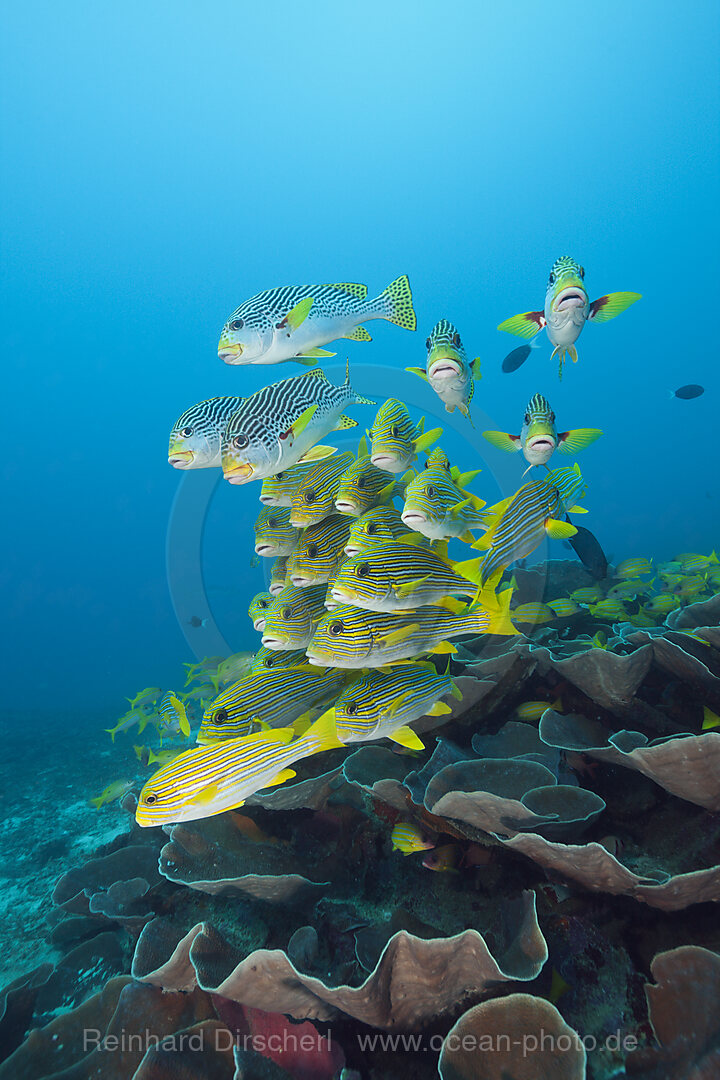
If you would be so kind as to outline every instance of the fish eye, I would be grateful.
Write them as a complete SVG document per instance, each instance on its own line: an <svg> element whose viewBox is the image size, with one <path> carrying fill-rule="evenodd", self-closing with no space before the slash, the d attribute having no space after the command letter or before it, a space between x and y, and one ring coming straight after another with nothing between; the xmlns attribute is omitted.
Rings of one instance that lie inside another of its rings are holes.
<svg viewBox="0 0 720 1080"><path fill-rule="evenodd" d="M227 710L223 709L218 709L213 715L213 720L216 724L221 725L227 722L229 718Z"/></svg>
<svg viewBox="0 0 720 1080"><path fill-rule="evenodd" d="M366 527L366 535L374 535L377 531L377 526L373 522L369 522Z"/></svg>
<svg viewBox="0 0 720 1080"><path fill-rule="evenodd" d="M525 424L529 424L530 422L530 417L528 413L526 413L524 417L524 422Z"/></svg>
<svg viewBox="0 0 720 1080"><path fill-rule="evenodd" d="M555 422L555 416L554 412L551 412L550 415L550 422L553 423Z"/></svg>
<svg viewBox="0 0 720 1080"><path fill-rule="evenodd" d="M186 438L190 437L193 433L193 427L186 427L181 430L180 435Z"/></svg>
<svg viewBox="0 0 720 1080"><path fill-rule="evenodd" d="M432 485L427 485L425 488L425 493L429 498L433 498L435 495L435 487Z"/></svg>
<svg viewBox="0 0 720 1080"><path fill-rule="evenodd" d="M551 272L549 278L549 283L550 285L554 284L555 280L555 276L554 272Z"/></svg>
<svg viewBox="0 0 720 1080"><path fill-rule="evenodd" d="M391 430L391 435L394 437L398 437L400 434L400 430L399 425L395 424L393 424Z"/></svg>
<svg viewBox="0 0 720 1080"><path fill-rule="evenodd" d="M356 570L357 576L362 578L369 576L370 572L370 568L369 563L363 562L358 566Z"/></svg>
<svg viewBox="0 0 720 1080"><path fill-rule="evenodd" d="M267 523L268 527L273 528L277 526L277 519L273 516L272 516L267 519Z"/></svg>
<svg viewBox="0 0 720 1080"><path fill-rule="evenodd" d="M427 337L425 344L426 349L429 350L431 346L431 339Z"/></svg>
<svg viewBox="0 0 720 1080"><path fill-rule="evenodd" d="M312 504L316 498L315 493L313 489L307 489L304 494L304 501L308 504Z"/></svg>
<svg viewBox="0 0 720 1080"><path fill-rule="evenodd" d="M347 715L355 715L357 712L357 706L354 702L350 702L345 706L345 711Z"/></svg>
<svg viewBox="0 0 720 1080"><path fill-rule="evenodd" d="M247 435L242 433L232 438L233 446L237 449L243 449L247 447L249 443L249 439Z"/></svg>
<svg viewBox="0 0 720 1080"><path fill-rule="evenodd" d="M456 332L453 337L453 344L456 346L460 346L461 342L460 335Z"/></svg>
<svg viewBox="0 0 720 1080"><path fill-rule="evenodd" d="M283 618L288 619L292 616L292 607L287 606L282 609L281 614Z"/></svg>
<svg viewBox="0 0 720 1080"><path fill-rule="evenodd" d="M243 319L236 319L231 321L228 328L232 331L237 331L242 330L245 324Z"/></svg>
<svg viewBox="0 0 720 1080"><path fill-rule="evenodd" d="M338 635L342 633L344 629L344 624L340 621L335 621L331 623L329 629L331 634Z"/></svg>
<svg viewBox="0 0 720 1080"><path fill-rule="evenodd" d="M146 805L153 805L158 801L158 797L155 794L149 793L145 796L144 801Z"/></svg>
<svg viewBox="0 0 720 1080"><path fill-rule="evenodd" d="M262 599L258 601L258 606L259 608L264 610L268 608L268 601Z"/></svg>
<svg viewBox="0 0 720 1080"><path fill-rule="evenodd" d="M366 484L366 478L362 476L358 478L357 483L357 487L361 490L365 488Z"/></svg>
<svg viewBox="0 0 720 1080"><path fill-rule="evenodd" d="M317 544L313 543L309 543L307 550L307 556L310 558L316 558L318 549Z"/></svg>
<svg viewBox="0 0 720 1080"><path fill-rule="evenodd" d="M275 474L275 475L274 479L279 480L284 478L284 473L280 472L282 473Z"/></svg>
<svg viewBox="0 0 720 1080"><path fill-rule="evenodd" d="M580 278L584 280L585 272L584 268L581 265L579 268L579 272Z"/></svg>

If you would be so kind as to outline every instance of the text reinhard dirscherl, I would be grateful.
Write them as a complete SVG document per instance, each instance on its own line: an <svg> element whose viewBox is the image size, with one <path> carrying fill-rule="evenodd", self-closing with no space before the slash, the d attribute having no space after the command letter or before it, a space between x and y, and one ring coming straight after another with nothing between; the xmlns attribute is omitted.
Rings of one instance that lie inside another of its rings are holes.
<svg viewBox="0 0 720 1080"><path fill-rule="evenodd" d="M638 1041L634 1035L624 1034L619 1030L603 1039L591 1035L581 1036L573 1032L559 1034L542 1030L519 1036L497 1033L459 1035L451 1031L448 1036L373 1032L355 1036L361 1050L416 1053L438 1053L442 1049L454 1051L506 1054L519 1052L523 1058L539 1053L565 1053L582 1049L586 1051L631 1052L637 1049ZM252 1050L260 1054L329 1052L332 1045L331 1032L326 1034L305 1032L297 1034L288 1029L276 1033L236 1035L224 1028L182 1032L161 1036L147 1029L142 1033L122 1031L118 1034L105 1035L98 1029L88 1028L83 1030L83 1050L105 1052L146 1052L155 1046L170 1051L202 1052L207 1049L227 1052L234 1047L240 1050Z"/></svg>

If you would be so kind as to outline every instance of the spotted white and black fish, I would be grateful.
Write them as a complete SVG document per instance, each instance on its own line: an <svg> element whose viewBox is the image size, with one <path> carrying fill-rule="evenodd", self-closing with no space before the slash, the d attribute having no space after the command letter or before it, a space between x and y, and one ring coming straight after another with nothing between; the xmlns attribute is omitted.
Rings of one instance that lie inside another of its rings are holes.
<svg viewBox="0 0 720 1080"><path fill-rule="evenodd" d="M312 587L301 588L291 585L286 586L274 599L273 603L266 613L262 642L266 649L281 651L305 649L312 638L315 626L325 614L326 584Z"/></svg>
<svg viewBox="0 0 720 1080"><path fill-rule="evenodd" d="M344 547L349 535L351 523L349 518L343 515L335 515L309 527L304 532L296 550L289 558L288 567L288 578L291 583L300 588L304 588L325 583L331 578L338 566L345 558Z"/></svg>
<svg viewBox="0 0 720 1080"><path fill-rule="evenodd" d="M586 322L604 323L618 315L640 298L641 294L630 292L620 292L603 295L591 303L584 285L585 269L568 256L560 256L553 265L549 276L544 311L528 311L512 317L499 324L498 329L529 340L544 328L554 348L552 356L558 358L560 379L566 354L577 363L577 350L575 344Z"/></svg>
<svg viewBox="0 0 720 1080"><path fill-rule="evenodd" d="M386 671L371 671L344 689L333 706L338 737L346 744L386 738L412 749L423 749L423 743L408 725L422 716L437 716L450 714L451 708L440 700L449 694L461 700L462 695L448 674L438 674L432 663L415 662L396 666Z"/></svg>
<svg viewBox="0 0 720 1080"><path fill-rule="evenodd" d="M485 515L487 530L483 536L473 544L474 548L486 551L480 570L481 582L485 583L499 571L518 559L526 557L539 546L546 534L554 538L566 538L576 533L576 527L561 519L567 510L579 512L574 500L583 497L586 488L579 466L550 470L539 480L526 484L513 496L488 509Z"/></svg>
<svg viewBox="0 0 720 1080"><path fill-rule="evenodd" d="M148 827L209 817L242 805L245 799L259 790L282 783L296 775L290 767L296 761L327 749L337 748L343 745L337 737L333 717L325 715L320 717L302 736L295 738L293 728L281 728L186 751L155 773L141 791L136 812L136 821L140 826Z"/></svg>
<svg viewBox="0 0 720 1080"><path fill-rule="evenodd" d="M448 596L475 596L480 582L479 572L480 558L455 564L436 551L392 541L369 548L342 564L328 585L328 599L337 604L352 605L369 610L391 612L415 609L422 606L436 604Z"/></svg>
<svg viewBox="0 0 720 1080"><path fill-rule="evenodd" d="M259 293L243 303L230 316L222 329L218 350L219 358L232 365L257 364L273 364L288 360L314 363L317 358L335 355L321 348L325 344L343 338L355 341L371 341L371 335L359 324L375 319L383 319L410 330L416 330L416 318L412 302L412 294L407 276L400 276L374 299L367 300L367 286L355 283L279 287Z"/></svg>
<svg viewBox="0 0 720 1080"><path fill-rule="evenodd" d="M202 401L185 410L174 424L169 438L168 461L174 468L183 470L216 467L221 467L222 436L229 419L240 407L244 399L238 396L214 397Z"/></svg>
<svg viewBox="0 0 720 1080"><path fill-rule="evenodd" d="M447 320L443 319L436 324L426 342L427 357L425 369L417 367L408 367L406 370L419 376L428 382L431 387L444 403L446 411L451 412L457 409L471 421L469 407L474 391L474 382L481 378L479 356L469 362L459 333L454 325Z"/></svg>
<svg viewBox="0 0 720 1080"><path fill-rule="evenodd" d="M371 441L370 450L370 462L377 468L390 473L402 473L409 469L416 459L418 453L428 448L442 435L442 428L436 428L424 433L424 418L414 425L404 403L395 399L388 399L378 411L368 434Z"/></svg>
<svg viewBox="0 0 720 1080"><path fill-rule="evenodd" d="M273 597L268 591L255 594L250 602L248 609L248 614L253 624L255 630L262 631L264 627L265 613L272 603Z"/></svg>
<svg viewBox="0 0 720 1080"><path fill-rule="evenodd" d="M249 675L226 689L213 700L205 710L197 738L199 744L247 735L258 725L277 727L287 726L316 707L325 708L333 701L344 686L347 678L341 671L330 668L320 670L309 663L295 666L279 666Z"/></svg>
<svg viewBox="0 0 720 1080"><path fill-rule="evenodd" d="M562 454L575 454L597 440L602 434L601 429L581 428L558 433L555 426L555 415L546 398L541 394L535 394L530 400L526 409L520 435L516 436L498 431L485 431L482 436L494 446L508 452L522 451L523 455L530 466L542 465L547 463L555 451Z"/></svg>
<svg viewBox="0 0 720 1080"><path fill-rule="evenodd" d="M343 415L343 409L352 404L375 404L368 399L357 394L350 385L349 366L346 366L346 379L342 386L334 386L320 369L285 379L263 388L244 400L242 406L228 421L223 437L222 454L223 474L230 483L241 484L281 473L302 459L315 461L333 454L335 449L316 445L318 440L332 431L357 426L357 421Z"/></svg>
<svg viewBox="0 0 720 1080"><path fill-rule="evenodd" d="M262 557L276 557L289 555L297 545L301 530L290 523L290 509L286 507L265 507L258 516L254 524L255 540L255 553Z"/></svg>
<svg viewBox="0 0 720 1080"><path fill-rule="evenodd" d="M391 505L383 505L372 509L353 521L344 551L347 556L351 557L368 548L378 543L388 542L408 535L408 528L402 520L400 513Z"/></svg>
<svg viewBox="0 0 720 1080"><path fill-rule="evenodd" d="M337 454L315 463L313 467L300 482L293 495L290 510L290 519L297 528L305 528L321 521L337 512L334 505L341 478L348 467L355 459L355 455L350 451Z"/></svg>
<svg viewBox="0 0 720 1080"><path fill-rule="evenodd" d="M516 635L516 630L509 619L508 608L512 590L508 589L495 598L492 612L477 605L467 606L450 598L446 599L442 606L422 607L410 612L389 613L364 610L353 606L342 606L328 613L318 626L306 653L312 665L351 669L382 666L427 653L452 653L456 651L448 639L453 637L482 634Z"/></svg>
<svg viewBox="0 0 720 1080"><path fill-rule="evenodd" d="M474 538L470 530L484 528L481 510L486 503L463 489L481 470L474 470L462 474L456 469L452 469L445 454L440 448L435 448L428 459L427 468L408 484L405 493L402 519L408 529L416 531L432 540L459 538L471 543Z"/></svg>

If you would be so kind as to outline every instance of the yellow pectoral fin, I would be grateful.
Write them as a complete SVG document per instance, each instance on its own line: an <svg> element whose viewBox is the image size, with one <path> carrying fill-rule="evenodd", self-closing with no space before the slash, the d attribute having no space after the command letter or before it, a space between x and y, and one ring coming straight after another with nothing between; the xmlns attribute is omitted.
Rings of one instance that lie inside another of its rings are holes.
<svg viewBox="0 0 720 1080"><path fill-rule="evenodd" d="M287 314L278 326L294 331L304 322L308 315L313 304L313 297L305 297L296 304Z"/></svg>
<svg viewBox="0 0 720 1080"><path fill-rule="evenodd" d="M401 695L393 701L385 712L384 716L391 720L395 716L402 706L409 698L410 694L406 692L406 694Z"/></svg>
<svg viewBox="0 0 720 1080"><path fill-rule="evenodd" d="M408 367L404 369L410 373L416 374L417 375L426 381L428 381L427 376L425 369L417 367Z"/></svg>
<svg viewBox="0 0 720 1080"><path fill-rule="evenodd" d="M633 292L616 292L602 296L590 304L588 319L597 323L603 323L608 321L620 314L641 298L641 294Z"/></svg>
<svg viewBox="0 0 720 1080"><path fill-rule="evenodd" d="M357 454L357 459L364 458L368 456L368 451L367 440L366 435L362 435L360 441L359 439Z"/></svg>
<svg viewBox="0 0 720 1080"><path fill-rule="evenodd" d="M318 407L316 402L302 412L291 425L291 428L294 438L297 438L305 429L312 419Z"/></svg>
<svg viewBox="0 0 720 1080"><path fill-rule="evenodd" d="M402 726L395 731L387 735L387 738L409 749L422 750L425 748L424 744L413 730L407 726Z"/></svg>
<svg viewBox="0 0 720 1080"><path fill-rule="evenodd" d="M511 453L517 452L521 450L521 441L519 436L513 436L505 432L491 430L483 432L483 437L492 445L501 450Z"/></svg>
<svg viewBox="0 0 720 1080"><path fill-rule="evenodd" d="M418 453L422 452L443 435L443 429L438 427L431 430L421 435L413 440L413 444L416 452Z"/></svg>
<svg viewBox="0 0 720 1080"><path fill-rule="evenodd" d="M283 783L288 780L293 778L296 776L296 772L291 769L284 769L269 781L265 783L264 787L276 786Z"/></svg>
<svg viewBox="0 0 720 1080"><path fill-rule="evenodd" d="M604 433L599 429L591 429L575 429L562 433L558 437L557 451L561 454L573 454L577 453L597 440Z"/></svg>
<svg viewBox="0 0 720 1080"><path fill-rule="evenodd" d="M196 806L204 806L212 803L219 791L219 786L216 782L200 789L186 800L186 803Z"/></svg>
<svg viewBox="0 0 720 1080"><path fill-rule="evenodd" d="M458 487L462 489L474 479L483 471L479 469L477 470L471 470L463 473L459 473L455 481Z"/></svg>
<svg viewBox="0 0 720 1080"><path fill-rule="evenodd" d="M705 731L714 729L720 727L720 718L705 705L703 712L703 719L702 730Z"/></svg>
<svg viewBox="0 0 720 1080"><path fill-rule="evenodd" d="M411 595L429 579L430 575L427 575L405 583L395 588L395 593L398 598L403 599Z"/></svg>
<svg viewBox="0 0 720 1080"><path fill-rule="evenodd" d="M463 614L467 609L467 604L453 597L443 597L443 598L435 602L434 606L440 607L454 614Z"/></svg>
<svg viewBox="0 0 720 1080"><path fill-rule="evenodd" d="M298 354L293 358L302 361L308 358L314 359L319 358L328 358L337 355L336 353L325 350L321 348L314 348Z"/></svg>
<svg viewBox="0 0 720 1080"><path fill-rule="evenodd" d="M428 650L430 653L440 655L445 654L449 654L451 655L457 653L456 647L449 642L439 642Z"/></svg>
<svg viewBox="0 0 720 1080"><path fill-rule="evenodd" d="M529 311L514 316L504 321L498 325L497 329L528 340L532 338L542 329L546 326L546 320L543 311Z"/></svg>
<svg viewBox="0 0 720 1080"><path fill-rule="evenodd" d="M378 638L378 643L382 647L386 647L398 644L410 637L420 629L419 624L413 623L389 632Z"/></svg>
<svg viewBox="0 0 720 1080"><path fill-rule="evenodd" d="M449 714L453 711L450 706L440 701L433 703L431 708L427 710L426 715L432 717Z"/></svg>
<svg viewBox="0 0 720 1080"><path fill-rule="evenodd" d="M318 461L326 458L337 452L337 448L327 446L317 445L308 450L299 460L302 462Z"/></svg>
<svg viewBox="0 0 720 1080"><path fill-rule="evenodd" d="M545 521L545 528L549 537L556 539L564 539L577 534L577 528L569 523L550 518Z"/></svg>
<svg viewBox="0 0 720 1080"><path fill-rule="evenodd" d="M470 366L474 380L480 380L482 377L480 371L480 357L475 357L470 364Z"/></svg>
<svg viewBox="0 0 720 1080"><path fill-rule="evenodd" d="M576 504L567 510L568 513L573 513L577 514L578 513L582 514L590 512L586 508Z"/></svg>

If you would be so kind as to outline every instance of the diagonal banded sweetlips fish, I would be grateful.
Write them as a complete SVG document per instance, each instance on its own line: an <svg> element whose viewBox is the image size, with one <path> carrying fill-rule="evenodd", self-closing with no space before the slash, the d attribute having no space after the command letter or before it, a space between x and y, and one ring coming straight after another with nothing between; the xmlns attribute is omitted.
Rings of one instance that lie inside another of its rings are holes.
<svg viewBox="0 0 720 1080"><path fill-rule="evenodd" d="M367 300L367 286L355 283L279 287L259 293L243 303L231 314L222 329L218 350L219 358L232 365L257 364L272 364L294 359L301 362L334 355L319 347L342 337L354 341L371 341L371 336L360 324L375 319L383 319L410 330L416 330L416 318L412 302L412 294L407 276L403 275L394 281L377 297Z"/></svg>
<svg viewBox="0 0 720 1080"><path fill-rule="evenodd" d="M350 531L350 520L344 515L336 515L311 526L305 530L296 550L290 557L288 563L288 576L291 583L301 589L327 582L344 559L344 547Z"/></svg>
<svg viewBox="0 0 720 1080"><path fill-rule="evenodd" d="M262 642L263 646L271 650L286 650L305 649L312 638L315 626L325 613L326 584L301 589L292 585L287 586L274 599L273 603L266 613Z"/></svg>
<svg viewBox="0 0 720 1080"><path fill-rule="evenodd" d="M584 493L585 487L579 468L575 467L550 470L539 480L526 484L513 496L490 508L485 515L487 530L483 536L473 544L474 548L487 551L481 563L481 580L484 584L499 570L528 555L537 548L546 534L555 538L566 538L578 531L570 523L559 519L565 512L566 507L577 512L578 508L570 504Z"/></svg>
<svg viewBox="0 0 720 1080"><path fill-rule="evenodd" d="M422 716L448 715L452 710L439 699L450 694L460 700L462 696L449 675L438 673L431 663L415 662L396 666L385 672L371 671L344 689L333 706L338 737L345 743L363 742L384 737L410 748L422 750L423 744L417 735L408 725Z"/></svg>
<svg viewBox="0 0 720 1080"><path fill-rule="evenodd" d="M254 524L255 540L255 553L262 557L276 557L289 555L297 546L300 530L290 523L290 509L286 507L265 507L258 516Z"/></svg>
<svg viewBox="0 0 720 1080"><path fill-rule="evenodd" d="M408 528L402 520L399 512L391 505L385 505L371 509L353 521L344 551L347 556L351 557L377 543L384 543L408 535Z"/></svg>
<svg viewBox="0 0 720 1080"><path fill-rule="evenodd" d="M511 589L496 597L492 612L474 604L468 608L448 598L441 607L422 607L410 612L389 613L369 611L350 606L342 606L328 613L319 623L306 654L312 665L352 668L377 667L417 656L421 653L452 653L456 651L447 639L457 636L483 634L513 635L517 633L508 616Z"/></svg>
<svg viewBox="0 0 720 1080"><path fill-rule="evenodd" d="M293 728L281 728L186 751L155 773L141 790L135 819L140 826L148 827L209 817L242 805L245 799L259 790L282 783L296 775L290 766L298 760L328 749L337 748L343 745L337 737L333 717L326 715L320 717L300 738L294 738Z"/></svg>
<svg viewBox="0 0 720 1080"><path fill-rule="evenodd" d="M253 596L248 608L248 615L253 623L254 629L260 631L264 628L265 614L267 610L271 605L274 598L269 592L261 592Z"/></svg>
<svg viewBox="0 0 720 1080"><path fill-rule="evenodd" d="M206 708L197 738L198 743L228 739L249 734L253 725L265 724L275 727L287 726L315 707L326 707L338 694L347 681L347 675L333 668L319 669L309 664L293 666L278 666L248 676L224 690Z"/></svg>
<svg viewBox="0 0 720 1080"><path fill-rule="evenodd" d="M562 378L563 365L566 354L577 363L577 350L575 344L586 322L604 323L620 314L641 297L637 292L620 292L603 295L591 303L584 285L585 269L568 256L561 256L554 263L549 276L544 311L528 311L512 317L499 324L498 329L530 340L544 327L554 348L552 356L557 356L559 363L559 377Z"/></svg>
<svg viewBox="0 0 720 1080"><path fill-rule="evenodd" d="M481 510L485 503L463 489L481 470L461 474L456 470L451 470L446 456L440 448L436 448L428 458L427 468L413 479L406 488L402 519L409 530L414 530L433 540L459 538L472 542L474 538L469 530L484 528Z"/></svg>
<svg viewBox="0 0 720 1080"><path fill-rule="evenodd" d="M481 378L479 356L469 363L458 330L449 320L442 319L436 324L426 342L427 357L426 368L410 367L405 369L419 376L428 382L431 387L444 403L446 411L453 412L456 408L471 422L469 407L474 391L474 381Z"/></svg>
<svg viewBox="0 0 720 1080"><path fill-rule="evenodd" d="M305 528L322 520L336 513L334 502L341 478L346 469L355 459L354 453L348 451L317 462L301 481L293 494L290 512L290 519L297 528Z"/></svg>
<svg viewBox="0 0 720 1080"><path fill-rule="evenodd" d="M424 433L424 421L422 417L416 426L411 420L406 405L395 399L388 399L378 411L368 435L371 440L370 453L371 464L377 468L390 473L403 473L415 462L418 453L426 449L442 435L442 429L436 428Z"/></svg>
<svg viewBox="0 0 720 1080"><path fill-rule="evenodd" d="M315 445L319 439L333 430L357 426L357 421L343 415L343 409L350 404L375 404L356 393L350 383L347 365L345 383L338 387L331 384L322 370L318 369L285 379L263 388L244 400L242 406L228 421L223 437L222 452L223 474L230 483L239 484L279 474L302 459L317 461L335 452L332 448Z"/></svg>
<svg viewBox="0 0 720 1080"><path fill-rule="evenodd" d="M305 649L285 651L273 651L262 645L254 655L247 674L253 674L273 668L295 666L308 662L305 653Z"/></svg>
<svg viewBox="0 0 720 1080"><path fill-rule="evenodd" d="M391 612L414 609L424 605L435 604L450 595L474 596L480 583L479 571L480 559L454 564L436 552L425 548L395 542L375 545L343 563L328 585L328 598L337 604L352 605L369 610Z"/></svg>
<svg viewBox="0 0 720 1080"><path fill-rule="evenodd" d="M602 435L601 429L583 428L566 431L558 434L555 425L555 415L546 398L540 394L535 394L530 400L525 411L524 420L519 437L498 431L485 431L482 436L495 447L510 452L522 451L523 455L530 466L542 465L547 463L555 451L562 454L575 454L592 443Z"/></svg>
<svg viewBox="0 0 720 1080"><path fill-rule="evenodd" d="M183 470L216 467L221 465L222 436L229 419L240 407L244 399L238 396L214 397L202 401L185 410L174 424L169 438L168 461L174 468Z"/></svg>

